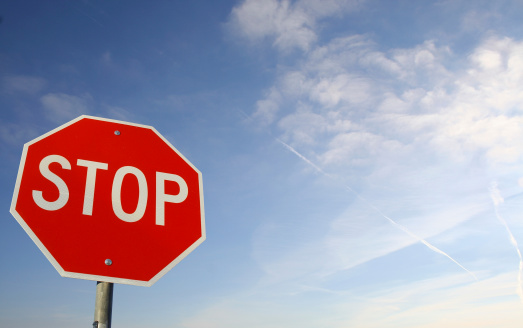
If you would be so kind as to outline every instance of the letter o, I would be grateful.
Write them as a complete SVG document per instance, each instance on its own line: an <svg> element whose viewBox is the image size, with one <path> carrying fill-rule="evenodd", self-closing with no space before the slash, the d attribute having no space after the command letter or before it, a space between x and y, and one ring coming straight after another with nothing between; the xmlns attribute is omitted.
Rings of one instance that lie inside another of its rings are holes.
<svg viewBox="0 0 523 328"><path fill-rule="evenodd" d="M117 170L113 180L111 197L112 201L113 210L118 218L126 222L136 222L142 218L146 210L148 194L147 181L142 171L137 168L130 166L124 166ZM121 202L121 189L124 177L128 174L132 174L138 179L139 194L137 206L133 213L127 213L123 210Z"/></svg>

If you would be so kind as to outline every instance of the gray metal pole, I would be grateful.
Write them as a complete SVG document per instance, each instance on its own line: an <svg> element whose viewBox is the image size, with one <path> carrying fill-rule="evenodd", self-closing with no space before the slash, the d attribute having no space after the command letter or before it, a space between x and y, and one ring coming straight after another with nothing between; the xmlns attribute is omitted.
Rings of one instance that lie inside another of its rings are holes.
<svg viewBox="0 0 523 328"><path fill-rule="evenodd" d="M97 282L95 308L93 328L111 328L112 307L113 295L113 283L103 282Z"/></svg>

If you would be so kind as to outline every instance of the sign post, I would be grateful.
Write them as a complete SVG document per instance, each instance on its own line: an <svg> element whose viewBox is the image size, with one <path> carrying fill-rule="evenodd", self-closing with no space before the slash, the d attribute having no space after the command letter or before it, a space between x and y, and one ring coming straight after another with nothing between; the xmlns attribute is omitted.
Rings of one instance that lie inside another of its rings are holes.
<svg viewBox="0 0 523 328"><path fill-rule="evenodd" d="M55 268L62 276L98 281L97 291L112 299L112 282L141 286L151 286L205 240L205 228L202 179L201 172L158 132L153 127L83 115L25 144L23 150L10 211L19 223ZM111 302L101 301L100 306L109 309L109 315L94 317L100 327L110 327L110 314Z"/></svg>
<svg viewBox="0 0 523 328"><path fill-rule="evenodd" d="M97 282L96 294L95 307L93 328L111 328L112 311L113 291L114 286L113 283L103 282Z"/></svg>

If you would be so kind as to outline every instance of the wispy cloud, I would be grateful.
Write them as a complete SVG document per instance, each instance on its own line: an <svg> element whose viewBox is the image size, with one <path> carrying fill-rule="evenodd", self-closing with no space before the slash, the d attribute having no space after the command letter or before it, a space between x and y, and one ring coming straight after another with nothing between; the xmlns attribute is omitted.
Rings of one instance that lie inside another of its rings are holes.
<svg viewBox="0 0 523 328"><path fill-rule="evenodd" d="M23 94L36 95L40 92L45 88L47 84L46 80L40 77L20 75L15 75L13 76L7 76L2 79L2 87L4 91L10 94L22 93Z"/></svg>
<svg viewBox="0 0 523 328"><path fill-rule="evenodd" d="M352 193L353 193L368 206L370 207L389 222L399 229L404 232L417 241L421 243L427 247L431 250L439 254L444 256L453 262L458 266L469 274L476 280L478 280L475 274L466 268L448 254L412 232L406 227L400 224L385 214L377 207L368 200L355 191L354 189L347 185L343 186ZM286 148L296 155L302 160L312 167L317 171L329 178L335 177L329 174L328 174L323 170L297 151L292 147L280 140L276 139L279 142Z"/></svg>
<svg viewBox="0 0 523 328"><path fill-rule="evenodd" d="M318 172L328 177L332 177L324 171L318 166L301 154L292 147L286 143L277 138L276 137L276 141L277 141L285 147L285 148L293 153L310 166L312 167ZM349 190L353 191L352 189Z"/></svg>
<svg viewBox="0 0 523 328"><path fill-rule="evenodd" d="M351 292L330 294L319 291L309 290L309 297L303 301L314 303L314 308L304 312L302 303L296 303L293 295L281 295L266 303L267 291L259 290L252 290L246 293L231 295L226 299L203 309L196 314L183 320L180 325L188 328L205 327L209 328L220 327L225 323L229 327L282 327L286 326L315 327L327 325L334 328L351 327L391 328L404 327L468 327L491 328L499 327L518 328L523 317L521 310L510 301L511 289L511 277L507 274L495 276L488 279L470 284L468 274L453 274L420 281L398 284L394 287L377 291L361 293L356 297ZM499 300L496 305L492 305L493 300Z"/></svg>
<svg viewBox="0 0 523 328"><path fill-rule="evenodd" d="M69 120L77 117L83 114L87 114L91 111L90 106L93 100L91 96L87 94L80 96L72 95L61 93L50 93L41 97L40 100L44 108L46 117L51 121L57 123L63 123Z"/></svg>
<svg viewBox="0 0 523 328"><path fill-rule="evenodd" d="M504 274L471 284L464 284L465 277L456 275L440 277L428 280L413 282L386 290L379 291L367 299L360 302L359 310L353 318L349 318L344 322L348 326L363 326L367 322L372 322L371 327L480 327L484 328L505 327L517 327L522 318L521 312L513 302L507 301L501 301L492 306L493 299L510 298L511 290L510 275Z"/></svg>
<svg viewBox="0 0 523 328"><path fill-rule="evenodd" d="M300 159L308 169L303 171L310 180L312 169L320 178L314 179L315 187L335 197L348 194L344 209L328 210L298 222L270 222L258 227L253 239L253 256L265 274L260 283L261 288L284 290L290 295L316 292L340 296L351 289L328 288L357 271L377 267L399 258L398 254L413 254L422 249L424 257L400 258L407 263L399 278L410 282L393 291L380 290L366 300L346 301L346 309L365 303L352 317L336 322L343 326L398 327L435 327L450 325L436 318L438 313L452 318L450 326L462 326L467 322L477 327L518 326L513 322L495 314L497 310L511 316L503 307L491 306L494 297L515 297L510 269L494 267L495 259L481 252L484 242L478 235L499 240L478 223L488 219L491 201L485 191L492 179L502 177L515 183L521 176L523 129L521 82L523 78L523 41L490 31L476 31L478 37L469 43L467 51L444 39L429 39L401 47L378 43L372 34L337 34L337 38L325 39L317 23L324 17L335 15L331 10L315 15L306 9L305 1L243 1L232 11L229 24L236 24L242 37L259 44L269 41L281 56L274 81L254 104L250 118L273 136L280 145ZM471 27L494 17L486 10L466 13L455 26L463 29L458 34L470 33ZM453 282L439 284L438 278L450 271L465 273ZM480 319L473 314L478 307L468 305L478 299L482 300ZM434 4L433 9L454 6L445 1ZM337 10L344 13L359 9L351 6ZM521 295L521 265L517 291ZM515 311L513 300L503 304ZM475 288L482 289L482 295L475 294ZM452 307L468 310L458 311L448 310Z"/></svg>
<svg viewBox="0 0 523 328"><path fill-rule="evenodd" d="M0 124L0 148L6 156L14 154L11 151L12 147L19 147L30 140L38 136L39 130L34 126L22 126L18 124L10 123ZM9 151L5 150L9 148ZM15 155L18 156L18 153Z"/></svg>
<svg viewBox="0 0 523 328"><path fill-rule="evenodd" d="M489 176L519 174L515 165L523 154L518 144L523 142L523 119L518 110L522 99L516 81L523 79L523 71L517 64L523 61L522 43L512 39L492 36L485 39L465 58L456 58L451 49L428 41L411 48L382 50L367 36L354 35L332 40L324 45L313 47L296 67L282 69L267 97L259 101L252 118L259 121L276 136L277 141L321 174L335 178L361 197L363 189L373 193L371 202L367 196L359 199L391 224L397 223L408 236L449 259L476 278L460 261L433 246L427 239L463 223L486 210L484 188L489 185ZM345 265L331 266L342 270L413 244L382 230L372 246L360 236L353 236L360 246L366 245L368 252L360 248L359 258L342 255L340 249L357 246L334 234L330 237ZM382 208L391 213L413 212L418 214L394 220L383 212ZM462 69L450 69L454 61L466 63ZM376 196L379 190L388 190L389 199ZM380 230L384 227L374 223L366 225L368 229ZM355 223L351 219L341 218L335 221Z"/></svg>
<svg viewBox="0 0 523 328"><path fill-rule="evenodd" d="M422 151L429 157L449 158L458 162L479 158L491 164L513 163L522 157L523 151L516 145L523 141L523 119L516 110L523 101L518 82L523 79L523 43L507 38L491 37L485 40L466 58L456 58L448 48L428 41L414 48L379 51L374 43L366 36L352 36L332 40L326 45L313 48L298 67L283 69L266 98L259 100L253 118L276 127L283 132L279 138L294 147L307 149L314 152L322 164L333 166L348 163L364 165L392 159L396 161ZM452 61L464 61L466 67L452 71L449 67Z"/></svg>
<svg viewBox="0 0 523 328"><path fill-rule="evenodd" d="M520 248L519 247L517 241L507 223L501 215L499 211L499 206L504 203L504 198L503 198L496 182L493 182L490 189L490 193L495 210L496 216L497 218L504 227L509 237L510 242L514 247L519 258L519 269L517 277L518 284L517 285L517 292L523 304L523 260Z"/></svg>
<svg viewBox="0 0 523 328"><path fill-rule="evenodd" d="M317 39L316 27L317 21L323 18L358 9L364 1L358 0L299 0L295 1L285 0L246 0L232 9L229 24L234 32L251 41L261 41L267 39L271 40L274 47L285 53L297 48L305 51L309 50Z"/></svg>

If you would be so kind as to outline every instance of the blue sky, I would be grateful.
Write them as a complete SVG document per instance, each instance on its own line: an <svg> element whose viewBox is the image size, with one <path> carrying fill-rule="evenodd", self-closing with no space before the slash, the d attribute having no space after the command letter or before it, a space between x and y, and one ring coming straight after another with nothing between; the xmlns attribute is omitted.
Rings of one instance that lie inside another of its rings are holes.
<svg viewBox="0 0 523 328"><path fill-rule="evenodd" d="M523 43L522 4L518 1L247 0L243 1L5 1L0 5L0 146L2 161L0 197L4 211L0 225L0 327L71 327L91 324L94 310L95 282L60 277L9 212L23 144L80 115L85 114L154 126L203 173L208 240L150 288L116 285L113 314L113 327L182 327L186 328L243 327L477 327L520 327L523 320L523 168Z"/></svg>

